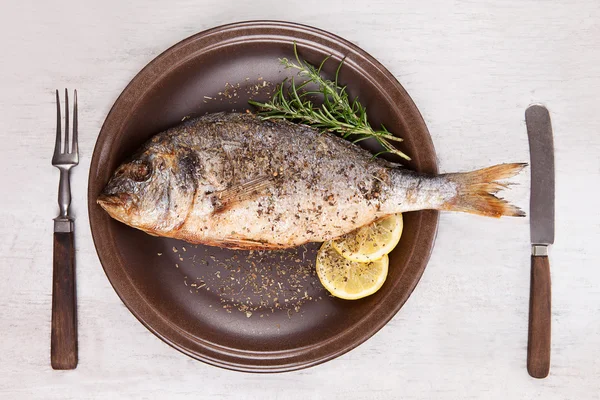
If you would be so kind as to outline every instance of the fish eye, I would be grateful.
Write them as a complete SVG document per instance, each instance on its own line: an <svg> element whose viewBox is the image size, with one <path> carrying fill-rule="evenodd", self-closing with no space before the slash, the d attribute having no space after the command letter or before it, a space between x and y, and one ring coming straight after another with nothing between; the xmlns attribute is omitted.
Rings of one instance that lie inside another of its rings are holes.
<svg viewBox="0 0 600 400"><path fill-rule="evenodd" d="M138 182L142 182L146 180L150 177L151 173L151 168L149 164L143 161L135 163L131 166L130 171L130 175L132 179Z"/></svg>

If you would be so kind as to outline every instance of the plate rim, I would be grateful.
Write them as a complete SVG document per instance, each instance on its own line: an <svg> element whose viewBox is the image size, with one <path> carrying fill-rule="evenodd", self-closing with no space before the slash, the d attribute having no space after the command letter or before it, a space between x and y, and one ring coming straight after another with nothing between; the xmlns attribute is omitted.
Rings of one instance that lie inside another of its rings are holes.
<svg viewBox="0 0 600 400"><path fill-rule="evenodd" d="M360 57L361 61L366 61L391 83L410 109L411 114L424 131L432 156L427 172L437 173L438 169L435 149L424 119L411 98L395 77L376 59L349 41L329 32L303 24L272 20L252 20L232 23L211 28L187 37L166 49L147 64L134 76L114 102L104 121L93 150L88 179L88 215L95 249L104 271L111 285L125 306L148 330L172 347L193 358L212 365L232 370L248 372L285 372L314 366L342 355L368 340L392 319L412 294L423 274L434 246L439 222L439 212L433 210L419 211L419 224L423 228L423 218L428 218L429 230L421 233L430 239L429 247L418 263L423 265L416 273L404 298L397 302L390 308L382 311L382 306L367 314L350 329L345 330L334 336L314 345L275 352L257 352L240 349L228 349L205 341L201 342L166 319L146 301L144 297L137 289L126 272L119 268L113 268L115 262L123 266L117 254L101 253L100 249L107 238L101 237L94 214L95 201L92 188L95 167L99 165L100 151L110 137L106 132L121 128L113 124L120 119L115 117L117 107L121 107L123 102L129 105L129 113L135 109L136 102L131 102L127 97L140 100L154 86L150 85L140 94L132 97L131 93L141 78L172 54L199 40L238 30L266 30L279 29L283 31L276 36L285 37L294 31L326 39L351 51ZM333 351L318 355L319 350L338 341L339 336L355 334L347 344ZM164 74L186 60L185 56L162 73ZM382 304L395 292L391 289L381 300ZM199 346L206 352L200 352L191 348ZM269 36L254 32L251 36ZM120 123L125 123L128 118L122 118ZM257 354L262 354L262 360L257 358ZM274 359L283 361L273 364ZM304 38L306 42L316 43ZM264 356L271 353L271 357ZM328 44L321 46L327 48Z"/></svg>

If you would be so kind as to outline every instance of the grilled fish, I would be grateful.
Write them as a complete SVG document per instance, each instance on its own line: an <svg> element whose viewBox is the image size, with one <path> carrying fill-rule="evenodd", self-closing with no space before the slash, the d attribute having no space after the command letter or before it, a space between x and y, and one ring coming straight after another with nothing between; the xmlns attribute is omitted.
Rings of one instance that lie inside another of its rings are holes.
<svg viewBox="0 0 600 400"><path fill-rule="evenodd" d="M382 159L374 159L368 151L329 133L322 133L310 127L285 121L263 121L253 114L217 113L189 120L150 139L130 160L119 166L96 202L113 218L150 234L181 239L191 243L239 249L269 249L293 247L309 242L319 242L336 238L390 214L425 209L460 211L495 217L525 215L520 209L495 196L505 185L496 181L516 175L526 164L503 164L467 173L428 175L400 168Z"/></svg>

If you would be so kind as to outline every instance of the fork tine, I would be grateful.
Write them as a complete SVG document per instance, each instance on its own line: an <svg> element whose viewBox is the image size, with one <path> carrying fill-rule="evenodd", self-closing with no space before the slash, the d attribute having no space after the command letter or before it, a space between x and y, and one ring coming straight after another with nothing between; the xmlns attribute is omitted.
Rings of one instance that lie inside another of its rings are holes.
<svg viewBox="0 0 600 400"><path fill-rule="evenodd" d="M69 153L69 146L70 142L69 137L69 108L68 95L68 91L65 87L65 133L64 148L64 152L62 152L66 154Z"/></svg>
<svg viewBox="0 0 600 400"><path fill-rule="evenodd" d="M73 139L72 148L72 153L78 156L78 116L77 95L77 91L75 88L74 93L74 99L73 122L73 130L72 135Z"/></svg>
<svg viewBox="0 0 600 400"><path fill-rule="evenodd" d="M61 111L59 93L57 89L56 91L56 96L57 116L56 135L55 144L54 156L61 154L61 134L62 133L61 126Z"/></svg>

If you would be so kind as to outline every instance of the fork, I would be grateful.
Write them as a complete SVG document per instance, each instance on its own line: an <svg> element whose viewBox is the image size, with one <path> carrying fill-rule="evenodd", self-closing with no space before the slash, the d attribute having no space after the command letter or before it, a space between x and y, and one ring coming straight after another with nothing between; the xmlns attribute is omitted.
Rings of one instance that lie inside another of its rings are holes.
<svg viewBox="0 0 600 400"><path fill-rule="evenodd" d="M78 164L78 143L77 90L74 91L73 124L72 139L69 135L69 115L68 92L65 88L65 128L63 137L61 126L61 110L59 93L56 89L57 121L55 148L52 160L52 165L58 168L60 172L58 199L60 213L54 220L53 272L51 337L51 364L53 369L76 369L78 360L75 271L74 218L68 214L71 201L70 182L70 170Z"/></svg>

